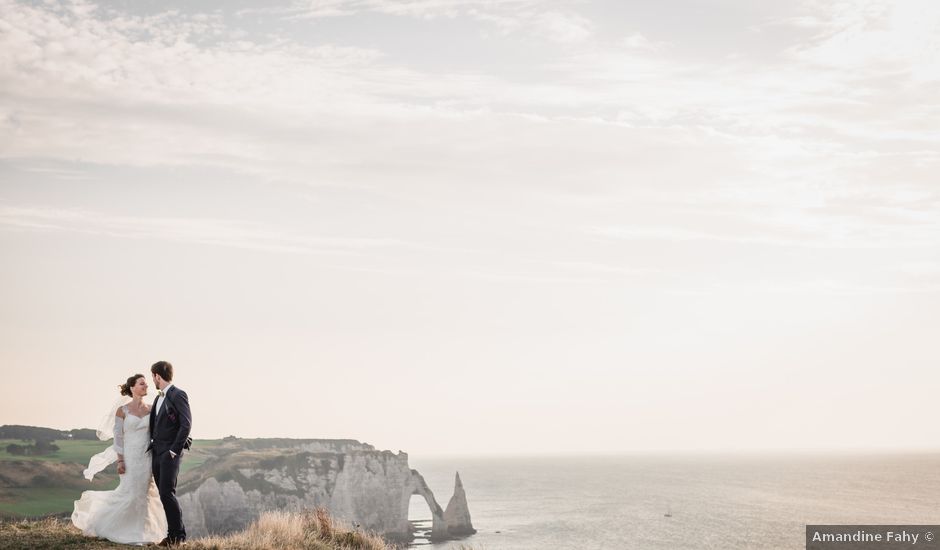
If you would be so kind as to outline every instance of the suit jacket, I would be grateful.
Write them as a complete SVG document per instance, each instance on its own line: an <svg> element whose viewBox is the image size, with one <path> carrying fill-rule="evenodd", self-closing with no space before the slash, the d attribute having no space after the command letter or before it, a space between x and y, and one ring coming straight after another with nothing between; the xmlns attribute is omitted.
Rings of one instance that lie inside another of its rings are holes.
<svg viewBox="0 0 940 550"><path fill-rule="evenodd" d="M157 407L153 407L150 414L150 434L151 442L148 449L152 450L154 456L158 456L167 451L173 451L178 457L182 454L184 445L190 433L192 421L190 408L187 393L173 385L161 399L165 400L158 415Z"/></svg>

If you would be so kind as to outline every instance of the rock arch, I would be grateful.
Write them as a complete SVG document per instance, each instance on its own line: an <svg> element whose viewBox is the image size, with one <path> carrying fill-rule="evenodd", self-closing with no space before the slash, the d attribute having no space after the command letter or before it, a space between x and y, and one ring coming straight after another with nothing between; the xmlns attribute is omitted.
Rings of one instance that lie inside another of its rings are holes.
<svg viewBox="0 0 940 550"><path fill-rule="evenodd" d="M447 524L444 518L444 511L438 503L423 477L417 470L411 469L412 476L413 488L412 495L419 495L423 497L428 505L432 516L432 527L431 540L443 540L449 538ZM407 509L405 515L407 518Z"/></svg>
<svg viewBox="0 0 940 550"><path fill-rule="evenodd" d="M454 494L448 504L446 511L441 508L422 475L412 468L412 481L413 489L411 495L418 495L424 498L431 512L432 518L432 530L430 538L435 541L451 539L477 533L472 525L465 492L458 472L455 476L455 487ZM405 514L407 518L407 509Z"/></svg>

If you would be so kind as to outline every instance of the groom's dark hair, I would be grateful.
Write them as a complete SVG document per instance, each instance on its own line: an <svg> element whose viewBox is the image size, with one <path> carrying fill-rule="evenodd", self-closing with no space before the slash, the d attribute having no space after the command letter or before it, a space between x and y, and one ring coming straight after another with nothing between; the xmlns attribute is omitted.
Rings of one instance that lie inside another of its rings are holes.
<svg viewBox="0 0 940 550"><path fill-rule="evenodd" d="M160 361L152 365L151 370L151 374L158 374L162 378L168 382L172 381L173 373L173 368L172 364L166 361Z"/></svg>

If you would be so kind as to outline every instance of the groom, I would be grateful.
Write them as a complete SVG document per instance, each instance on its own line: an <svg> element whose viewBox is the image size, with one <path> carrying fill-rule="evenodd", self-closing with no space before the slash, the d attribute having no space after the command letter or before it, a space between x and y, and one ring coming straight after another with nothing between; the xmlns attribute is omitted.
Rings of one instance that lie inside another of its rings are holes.
<svg viewBox="0 0 940 550"><path fill-rule="evenodd" d="M192 419L187 394L172 383L173 367L169 362L159 361L150 367L154 383L159 391L150 413L150 449L152 458L152 471L166 515L168 526L168 535L158 546L170 546L182 543L187 539L179 503L176 497L176 488L183 448L188 449Z"/></svg>

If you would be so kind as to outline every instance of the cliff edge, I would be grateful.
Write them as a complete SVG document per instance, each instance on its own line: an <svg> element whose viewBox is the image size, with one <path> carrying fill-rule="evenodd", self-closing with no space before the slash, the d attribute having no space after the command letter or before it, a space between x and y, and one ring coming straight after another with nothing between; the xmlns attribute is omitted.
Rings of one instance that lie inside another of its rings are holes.
<svg viewBox="0 0 940 550"><path fill-rule="evenodd" d="M186 526L191 537L225 534L243 529L265 512L274 510L296 512L322 507L328 510L333 517L391 540L412 540L413 534L408 512L411 495L421 495L428 504L432 517L431 540L445 540L473 533L466 497L458 475L454 495L445 511L441 508L421 474L409 467L407 453L376 450L373 446L350 440L245 440L248 445L226 444L215 451L215 456L187 473L181 480L178 492Z"/></svg>

